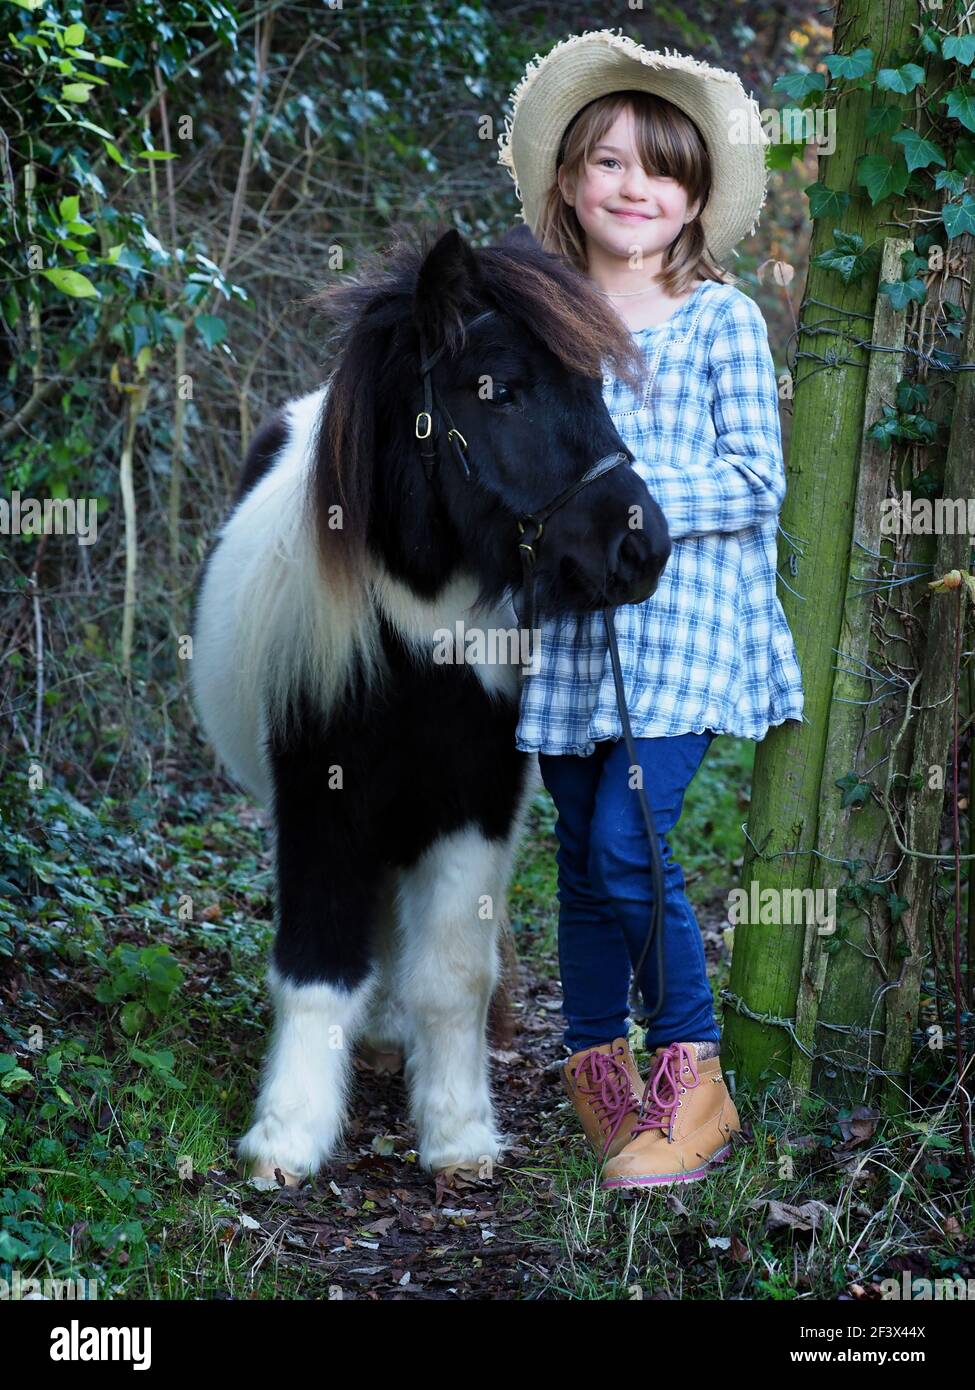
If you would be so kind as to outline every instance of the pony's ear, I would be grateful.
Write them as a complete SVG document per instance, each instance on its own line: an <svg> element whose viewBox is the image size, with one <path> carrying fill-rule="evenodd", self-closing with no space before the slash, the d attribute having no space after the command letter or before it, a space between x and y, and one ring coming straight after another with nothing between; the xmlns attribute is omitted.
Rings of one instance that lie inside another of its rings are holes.
<svg viewBox="0 0 975 1390"><path fill-rule="evenodd" d="M434 350L446 335L452 336L451 329L458 330L466 307L478 300L482 291L482 276L472 249L458 231L452 228L443 235L426 255L417 278L413 308L415 325L425 334L429 349Z"/></svg>
<svg viewBox="0 0 975 1390"><path fill-rule="evenodd" d="M516 224L503 234L498 245L506 247L532 249L539 250L539 244L527 223L522 222Z"/></svg>

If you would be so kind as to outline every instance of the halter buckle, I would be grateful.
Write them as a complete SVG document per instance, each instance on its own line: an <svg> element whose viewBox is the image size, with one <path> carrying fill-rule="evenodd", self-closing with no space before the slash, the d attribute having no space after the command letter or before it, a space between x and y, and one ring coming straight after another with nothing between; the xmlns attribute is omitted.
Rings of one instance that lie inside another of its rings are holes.
<svg viewBox="0 0 975 1390"><path fill-rule="evenodd" d="M432 416L429 411L423 410L417 413L415 425L415 437L419 439L428 439L432 432ZM421 433L421 420L425 417L426 421L426 427L425 431Z"/></svg>

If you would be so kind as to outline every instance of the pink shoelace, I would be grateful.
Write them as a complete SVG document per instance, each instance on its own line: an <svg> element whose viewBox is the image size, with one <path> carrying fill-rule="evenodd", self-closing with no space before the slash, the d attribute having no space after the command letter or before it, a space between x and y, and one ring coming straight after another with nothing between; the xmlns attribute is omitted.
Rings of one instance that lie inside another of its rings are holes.
<svg viewBox="0 0 975 1390"><path fill-rule="evenodd" d="M604 1132L610 1127L604 1142L604 1153L612 1143L628 1114L636 1113L637 1107L632 1087L632 1079L625 1065L614 1055L594 1051L587 1055L577 1069L575 1079L578 1091L587 1096ZM585 1086L584 1079L592 1084Z"/></svg>
<svg viewBox="0 0 975 1390"><path fill-rule="evenodd" d="M640 1106L640 1117L632 1131L632 1137L649 1129L664 1129L670 1139L674 1120L681 1095L682 1084L689 1089L696 1087L701 1081L696 1066L693 1050L685 1044L677 1042L672 1044L659 1055L656 1067L647 1082ZM692 1080L682 1083L680 1077L686 1065L690 1069Z"/></svg>

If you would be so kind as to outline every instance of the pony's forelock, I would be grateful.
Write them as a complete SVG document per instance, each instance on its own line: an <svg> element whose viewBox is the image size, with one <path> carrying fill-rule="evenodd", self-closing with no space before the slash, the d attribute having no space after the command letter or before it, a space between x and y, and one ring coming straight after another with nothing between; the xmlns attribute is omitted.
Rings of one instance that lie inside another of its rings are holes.
<svg viewBox="0 0 975 1390"><path fill-rule="evenodd" d="M587 275L522 235L482 249L465 246L464 257L457 257L455 281L434 292L435 304L416 302L424 264L440 237L428 230L400 233L389 250L374 253L352 279L317 290L306 302L332 319L337 364L329 380L315 467L309 481L316 532L329 579L350 593L361 577L376 459L375 425L379 391L396 390L405 368L404 353L419 358L418 310L436 324L440 339L426 345L432 351L443 342L449 355L463 348L466 320L480 309L493 308L547 348L565 368L597 380L607 368L638 391L643 380L644 360L629 330Z"/></svg>

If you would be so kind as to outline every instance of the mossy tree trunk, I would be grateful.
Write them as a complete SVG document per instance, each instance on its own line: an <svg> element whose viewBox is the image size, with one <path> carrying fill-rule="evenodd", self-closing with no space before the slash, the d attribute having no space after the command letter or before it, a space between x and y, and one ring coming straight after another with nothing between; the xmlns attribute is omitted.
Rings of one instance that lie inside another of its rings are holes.
<svg viewBox="0 0 975 1390"><path fill-rule="evenodd" d="M935 222L945 196L919 171L875 203L859 180L867 157L900 158L905 147L889 138L899 128L931 137L931 121L944 117L932 103L922 112L917 91L899 92L884 79L882 90L842 80L821 99L836 116L836 151L820 159L819 184L841 196L816 217L794 369L794 409L780 550L781 597L803 671L806 723L773 729L757 751L741 887L766 892L774 920L737 924L724 1027L725 1064L751 1083L787 1075L796 1087L855 1104L870 1096L878 1069L904 1057L904 1047L885 1048L888 998L905 986L900 963L924 934L928 897L908 906L900 894L903 835L892 802L904 799L912 773L915 726L907 696L925 683L925 666L948 663L949 652L926 640L929 599L926 583L938 552L932 539L891 540L883 530L883 504L928 467L927 438L885 449L873 428L884 415L910 413L897 390L903 381L924 382L930 375L931 288L945 301L958 293L928 280L925 306L877 293L881 283L909 278L900 254L918 252L917 234ZM837 55L871 49L873 74L915 62L929 71L922 93L943 81L944 63L918 55L917 8L903 0L838 4L835 25ZM849 280L814 259L834 249L834 230L858 235L877 262ZM944 787L928 787L922 850L936 849ZM924 739L947 755L949 728L944 703ZM837 906L833 922L819 922L809 894L796 921L796 892L821 891L816 907ZM881 105L898 112L896 124L878 134L869 108ZM927 422L948 415L950 388L931 404ZM967 236L949 244L967 260Z"/></svg>

